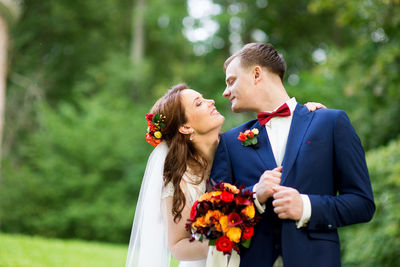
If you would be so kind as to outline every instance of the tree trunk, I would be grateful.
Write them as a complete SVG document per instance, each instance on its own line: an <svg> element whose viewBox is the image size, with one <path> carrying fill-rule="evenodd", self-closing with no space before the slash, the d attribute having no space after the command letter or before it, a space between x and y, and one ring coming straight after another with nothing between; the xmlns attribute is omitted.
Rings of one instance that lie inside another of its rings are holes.
<svg viewBox="0 0 400 267"><path fill-rule="evenodd" d="M143 59L144 55L145 32L144 29L145 24L144 22L145 16L144 18L145 12L146 0L136 0L136 3L134 7L133 14L133 20L132 31L133 29L131 48L131 59L133 63L139 63Z"/></svg>
<svg viewBox="0 0 400 267"><path fill-rule="evenodd" d="M4 18L0 14L0 162L1 162L3 133L5 105L5 98L6 92L5 94L6 84L7 62L8 40L8 27L7 23ZM1 169L1 163L0 164Z"/></svg>

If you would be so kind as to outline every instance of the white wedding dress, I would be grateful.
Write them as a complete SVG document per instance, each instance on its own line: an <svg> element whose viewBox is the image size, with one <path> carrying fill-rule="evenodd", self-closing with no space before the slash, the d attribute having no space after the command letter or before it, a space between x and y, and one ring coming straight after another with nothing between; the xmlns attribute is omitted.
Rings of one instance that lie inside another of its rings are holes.
<svg viewBox="0 0 400 267"><path fill-rule="evenodd" d="M174 192L174 188L171 183L164 187L163 184L163 168L166 155L168 151L168 146L163 142L154 149L151 154L148 161L140 192L135 214L127 258L126 267L170 267L170 254L167 247L167 233L168 228L165 223L166 211L165 198L173 196ZM216 250L214 246L210 246L207 259L192 261L181 261L178 267L238 267L240 263L240 257L234 250L231 257L229 257ZM188 205L191 207L196 200L206 191L206 180L197 185L198 177L186 172L183 177L181 184L181 188L185 196Z"/></svg>

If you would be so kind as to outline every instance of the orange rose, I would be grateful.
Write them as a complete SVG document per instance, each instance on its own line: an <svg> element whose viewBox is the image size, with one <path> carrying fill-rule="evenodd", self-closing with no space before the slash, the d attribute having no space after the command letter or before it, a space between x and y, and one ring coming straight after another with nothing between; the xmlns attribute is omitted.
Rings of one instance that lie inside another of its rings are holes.
<svg viewBox="0 0 400 267"><path fill-rule="evenodd" d="M236 194L240 193L240 191L237 187L233 185L228 183L224 183L224 188L228 189L228 191L232 192L230 193Z"/></svg>
<svg viewBox="0 0 400 267"><path fill-rule="evenodd" d="M221 217L223 214L218 210L209 210L205 216L205 220L208 221L210 221L211 218L213 218L217 221L219 221Z"/></svg>
<svg viewBox="0 0 400 267"><path fill-rule="evenodd" d="M207 222L206 221L204 216L197 218L195 222L192 224L193 228L204 227L208 226Z"/></svg>
<svg viewBox="0 0 400 267"><path fill-rule="evenodd" d="M204 194L199 198L198 202L206 201L210 201L214 198L218 197L223 192L219 191L212 191L214 192L209 192Z"/></svg>

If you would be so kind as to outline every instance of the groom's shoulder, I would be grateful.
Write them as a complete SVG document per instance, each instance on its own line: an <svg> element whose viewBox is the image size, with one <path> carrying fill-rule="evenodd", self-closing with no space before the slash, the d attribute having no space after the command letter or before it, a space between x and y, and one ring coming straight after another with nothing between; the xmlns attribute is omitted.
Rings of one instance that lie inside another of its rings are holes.
<svg viewBox="0 0 400 267"><path fill-rule="evenodd" d="M312 112L318 117L320 117L324 119L336 120L339 117L347 117L347 115L345 111L337 109L331 109L326 108L322 109L318 109Z"/></svg>
<svg viewBox="0 0 400 267"><path fill-rule="evenodd" d="M225 138L229 138L228 139L233 137L236 139L238 136L240 132L244 132L245 130L254 128L258 125L260 125L257 123L257 119L255 119L246 122L240 125L229 130L222 134Z"/></svg>

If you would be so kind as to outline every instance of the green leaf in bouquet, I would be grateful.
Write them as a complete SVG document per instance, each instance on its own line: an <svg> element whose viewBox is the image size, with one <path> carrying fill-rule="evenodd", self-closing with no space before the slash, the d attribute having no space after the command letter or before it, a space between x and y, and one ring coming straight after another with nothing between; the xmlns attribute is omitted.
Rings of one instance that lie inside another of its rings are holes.
<svg viewBox="0 0 400 267"><path fill-rule="evenodd" d="M209 240L209 246L215 246L216 242L216 240Z"/></svg>
<svg viewBox="0 0 400 267"><path fill-rule="evenodd" d="M247 248L249 248L251 243L251 238L247 240L240 244L244 247Z"/></svg>

